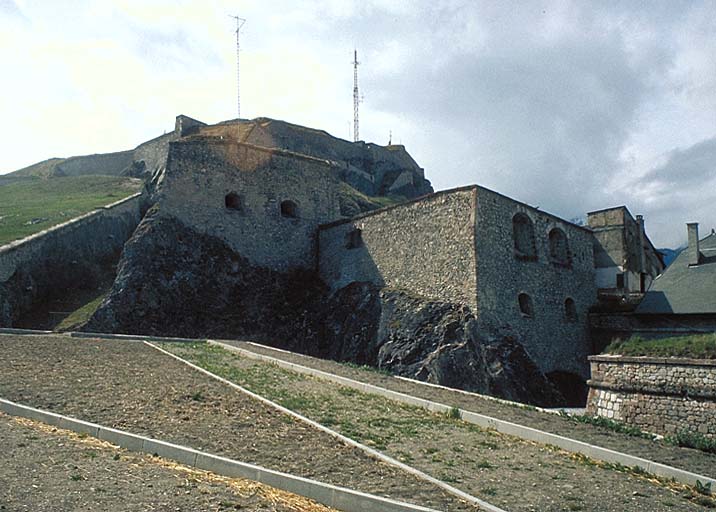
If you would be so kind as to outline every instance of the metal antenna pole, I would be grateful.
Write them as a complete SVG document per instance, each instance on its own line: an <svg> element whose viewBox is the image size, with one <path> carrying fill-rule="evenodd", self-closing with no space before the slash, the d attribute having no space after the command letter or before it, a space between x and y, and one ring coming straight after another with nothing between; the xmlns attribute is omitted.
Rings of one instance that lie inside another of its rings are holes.
<svg viewBox="0 0 716 512"><path fill-rule="evenodd" d="M354 138L354 142L359 141L359 105L360 101L358 85L358 67L359 63L357 59L357 50L354 49L354 59L353 63L354 67L354 87L353 91L354 109L354 128L353 132Z"/></svg>
<svg viewBox="0 0 716 512"><path fill-rule="evenodd" d="M237 70L237 116L239 120L241 117L240 86L240 31L247 20L237 16L229 15L236 20L236 28L235 32L236 36L236 48Z"/></svg>

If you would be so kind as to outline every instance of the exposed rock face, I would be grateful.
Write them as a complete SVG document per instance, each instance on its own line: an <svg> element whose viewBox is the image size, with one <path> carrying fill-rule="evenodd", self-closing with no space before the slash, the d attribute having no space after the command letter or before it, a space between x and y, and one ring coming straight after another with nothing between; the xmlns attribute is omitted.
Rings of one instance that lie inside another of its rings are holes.
<svg viewBox="0 0 716 512"><path fill-rule="evenodd" d="M324 355L333 359L357 362L386 369L395 374L433 383L539 405L551 405L563 402L562 398L536 366L516 337L508 333L492 333L478 332L477 324L469 308L458 304L425 300L396 290L380 289L366 283L352 283L337 292L328 302L323 334Z"/></svg>
<svg viewBox="0 0 716 512"><path fill-rule="evenodd" d="M89 331L148 334L189 337L231 337L252 335L259 339L266 339L262 335L268 329L280 339L280 330L273 331L271 326L293 324L314 297L321 296L320 281L304 271L285 274L254 266L217 238L195 232L171 217L161 216L156 209L149 212L125 246L115 282L110 293L83 329Z"/></svg>
<svg viewBox="0 0 716 512"><path fill-rule="evenodd" d="M397 291L377 288L367 283L353 283L330 296L327 289L314 273L303 271L280 273L251 265L219 239L192 231L174 218L161 215L156 209L146 217L125 247L117 278L111 292L84 329L88 331L118 332L190 337L249 338L307 354L380 367L399 375L540 405L556 405L562 399L534 364L517 339L507 334L478 332L472 313L462 305L426 300Z"/></svg>

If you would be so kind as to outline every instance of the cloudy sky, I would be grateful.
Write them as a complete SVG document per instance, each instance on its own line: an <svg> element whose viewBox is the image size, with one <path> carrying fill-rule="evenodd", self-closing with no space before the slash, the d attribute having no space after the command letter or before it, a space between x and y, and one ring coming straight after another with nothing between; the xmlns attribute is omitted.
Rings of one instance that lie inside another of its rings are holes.
<svg viewBox="0 0 716 512"><path fill-rule="evenodd" d="M404 143L438 190L475 182L569 219L583 216L586 211L624 204L635 214L645 214L648 233L657 245L675 247L686 240L685 222L698 220L705 235L716 222L716 0L627 2L379 0L230 1L130 0L121 2L0 0L0 113L0 174L47 158L127 149L173 128L173 117L182 113L210 123L236 117L235 49L231 13L248 19L242 34L241 71L242 117L267 116L322 129L348 140L352 117L352 49L359 49L361 94L361 139L386 144L392 130L393 142Z"/></svg>

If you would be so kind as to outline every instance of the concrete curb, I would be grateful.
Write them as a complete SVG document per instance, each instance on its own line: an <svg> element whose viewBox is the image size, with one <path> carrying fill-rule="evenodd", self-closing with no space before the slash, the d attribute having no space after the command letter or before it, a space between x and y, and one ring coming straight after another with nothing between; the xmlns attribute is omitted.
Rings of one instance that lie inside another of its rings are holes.
<svg viewBox="0 0 716 512"><path fill-rule="evenodd" d="M37 330L27 329L5 328L0 328L0 335L50 335L59 334L52 331Z"/></svg>
<svg viewBox="0 0 716 512"><path fill-rule="evenodd" d="M688 485L695 486L697 481L705 485L711 483L712 487L716 487L716 479L638 457L532 428L473 412L460 410L460 415L463 420L485 428L493 429L499 432L543 444L551 444L569 452L579 453L594 459L610 463L617 463L626 466L635 466L655 475L675 480ZM268 362L287 369L327 380L361 391L385 397L403 403L424 408L431 411L444 413L451 410L452 406L415 397L380 387L282 360L209 339L209 343L241 354L252 359Z"/></svg>
<svg viewBox="0 0 716 512"><path fill-rule="evenodd" d="M62 333L71 337L80 338L91 338L128 341L143 342L149 341L162 342L189 343L206 343L206 340L174 337L167 337L144 335L120 334L100 333L73 331L72 332Z"/></svg>
<svg viewBox="0 0 716 512"><path fill-rule="evenodd" d="M176 360L229 386L257 400L317 429L326 433L348 445L359 449L374 458L391 465L430 483L459 498L490 512L506 512L506 511L458 489L380 452L355 441L312 420L263 397L244 388L228 380L218 376L165 350L150 343L144 342L149 346Z"/></svg>
<svg viewBox="0 0 716 512"><path fill-rule="evenodd" d="M186 447L146 437L22 405L0 398L0 411L13 416L19 416L101 439L132 451L155 455L176 461L182 464L229 477L248 479L308 498L328 506L347 512L363 512L371 510L379 510L387 512L438 512L431 509L328 484L213 455Z"/></svg>

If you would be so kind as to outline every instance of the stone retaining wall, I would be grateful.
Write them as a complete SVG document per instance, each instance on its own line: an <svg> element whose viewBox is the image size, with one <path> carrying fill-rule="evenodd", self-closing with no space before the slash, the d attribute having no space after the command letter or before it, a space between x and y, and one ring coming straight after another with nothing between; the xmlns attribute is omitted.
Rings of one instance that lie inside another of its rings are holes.
<svg viewBox="0 0 716 512"><path fill-rule="evenodd" d="M0 327L9 327L38 302L51 299L69 288L90 284L95 266L117 257L125 242L129 238L141 219L142 201L141 193L127 198L36 234L0 247Z"/></svg>
<svg viewBox="0 0 716 512"><path fill-rule="evenodd" d="M587 409L588 414L604 417L638 427L646 431L667 435L683 431L695 432L710 438L716 438L716 361L688 359L611 356L590 356L592 379L588 383L590 387Z"/></svg>

